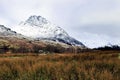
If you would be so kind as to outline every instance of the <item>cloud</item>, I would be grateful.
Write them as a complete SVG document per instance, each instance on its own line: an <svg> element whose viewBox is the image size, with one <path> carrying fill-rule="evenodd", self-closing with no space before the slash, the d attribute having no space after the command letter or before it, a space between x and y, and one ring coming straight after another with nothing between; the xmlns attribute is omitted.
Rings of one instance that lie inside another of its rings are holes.
<svg viewBox="0 0 120 80"><path fill-rule="evenodd" d="M10 17L8 18L12 20L10 21L14 21L16 22L18 21L27 19L29 16L35 14L40 15L47 18L48 19L57 23L61 22L62 24L63 20L62 18L62 23L61 20L59 20L60 17L64 18L64 17L68 18L70 15L68 14L72 14L71 11L75 8L70 5L75 5L77 1L79 3L78 5L83 3L86 1L80 0L48 0L50 1L46 0L33 0L35 1L31 0L10 0L12 1L6 0L1 0L0 2L0 6L1 4L2 6L1 10L2 9L4 8L4 12L3 10L2 13L0 15L4 15L8 17ZM58 20L60 21L56 21L56 19Z"/></svg>
<svg viewBox="0 0 120 80"><path fill-rule="evenodd" d="M44 17L51 21L53 23L57 24L67 31L70 35L78 39L83 42L86 42L86 45L91 45L90 41L91 42L96 43L97 46L101 45L99 44L104 44L110 41L111 39L111 42L118 42L120 39L120 31L119 33L120 27L119 29L120 23L120 0L33 0L0 0L0 20L1 24L4 24L12 27L18 24L19 24L20 21L23 21L27 19L30 15L34 15L34 14L43 16ZM96 38L96 42L95 40Z"/></svg>
<svg viewBox="0 0 120 80"><path fill-rule="evenodd" d="M106 11L102 11L92 12L88 14L86 15L88 16L84 15L81 17L80 17L79 21L80 19L81 23L80 21L81 25L92 24L115 24L113 25L118 24L120 23L120 17L119 13L120 15L120 10L118 9L114 10Z"/></svg>
<svg viewBox="0 0 120 80"><path fill-rule="evenodd" d="M109 44L110 43L114 45L120 45L120 37L114 37L114 38L110 36L102 34L97 34L86 32L84 32L80 31L82 32L77 33L79 32L72 32L74 33L74 37L75 37L81 41L82 43L83 41L83 45L84 43L87 47L92 48L104 46Z"/></svg>

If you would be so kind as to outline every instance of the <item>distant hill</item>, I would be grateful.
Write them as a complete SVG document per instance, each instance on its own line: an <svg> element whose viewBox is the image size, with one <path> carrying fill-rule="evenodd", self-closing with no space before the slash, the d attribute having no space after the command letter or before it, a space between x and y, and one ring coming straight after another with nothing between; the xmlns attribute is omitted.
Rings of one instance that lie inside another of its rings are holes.
<svg viewBox="0 0 120 80"><path fill-rule="evenodd" d="M120 46L116 45L108 45L103 47L93 48L96 50L120 50Z"/></svg>

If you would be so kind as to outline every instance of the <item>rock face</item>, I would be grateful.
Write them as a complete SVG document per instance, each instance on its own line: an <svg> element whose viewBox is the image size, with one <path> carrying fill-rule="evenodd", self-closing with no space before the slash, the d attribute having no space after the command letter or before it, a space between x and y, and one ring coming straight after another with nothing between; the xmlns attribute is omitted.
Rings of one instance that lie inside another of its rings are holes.
<svg viewBox="0 0 120 80"><path fill-rule="evenodd" d="M34 39L35 40L44 40L58 42L64 43L69 45L76 46L85 47L82 43L75 39L69 36L66 31L65 31L60 27L54 24L53 24L44 18L40 16L32 15L34 16L30 16L26 21L22 22L16 27L14 29L15 31L21 34Z"/></svg>

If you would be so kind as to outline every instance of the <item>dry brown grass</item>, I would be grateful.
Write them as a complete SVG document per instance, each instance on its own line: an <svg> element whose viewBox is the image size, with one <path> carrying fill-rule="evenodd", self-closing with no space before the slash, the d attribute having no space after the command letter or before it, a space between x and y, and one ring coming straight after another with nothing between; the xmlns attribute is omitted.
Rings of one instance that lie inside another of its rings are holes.
<svg viewBox="0 0 120 80"><path fill-rule="evenodd" d="M8 54L0 55L0 80L120 80L120 60L118 57L119 52L117 51L97 51L93 52L86 52L79 54L67 54L69 53L63 54L56 54L40 55L30 54L30 53L26 55L27 54Z"/></svg>

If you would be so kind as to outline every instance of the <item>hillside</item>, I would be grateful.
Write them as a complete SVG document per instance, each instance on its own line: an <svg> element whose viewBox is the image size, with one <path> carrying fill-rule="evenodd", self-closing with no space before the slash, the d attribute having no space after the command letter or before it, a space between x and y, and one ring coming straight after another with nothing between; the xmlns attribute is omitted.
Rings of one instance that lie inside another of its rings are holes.
<svg viewBox="0 0 120 80"><path fill-rule="evenodd" d="M82 50L81 48L76 46L72 46L62 43L57 43L50 41L52 42L48 41L33 41L23 38L22 39L14 37L15 38L11 37L13 38L7 37L0 37L0 53L4 53L8 52L13 53L61 53L68 52L73 53L77 52L76 53Z"/></svg>

